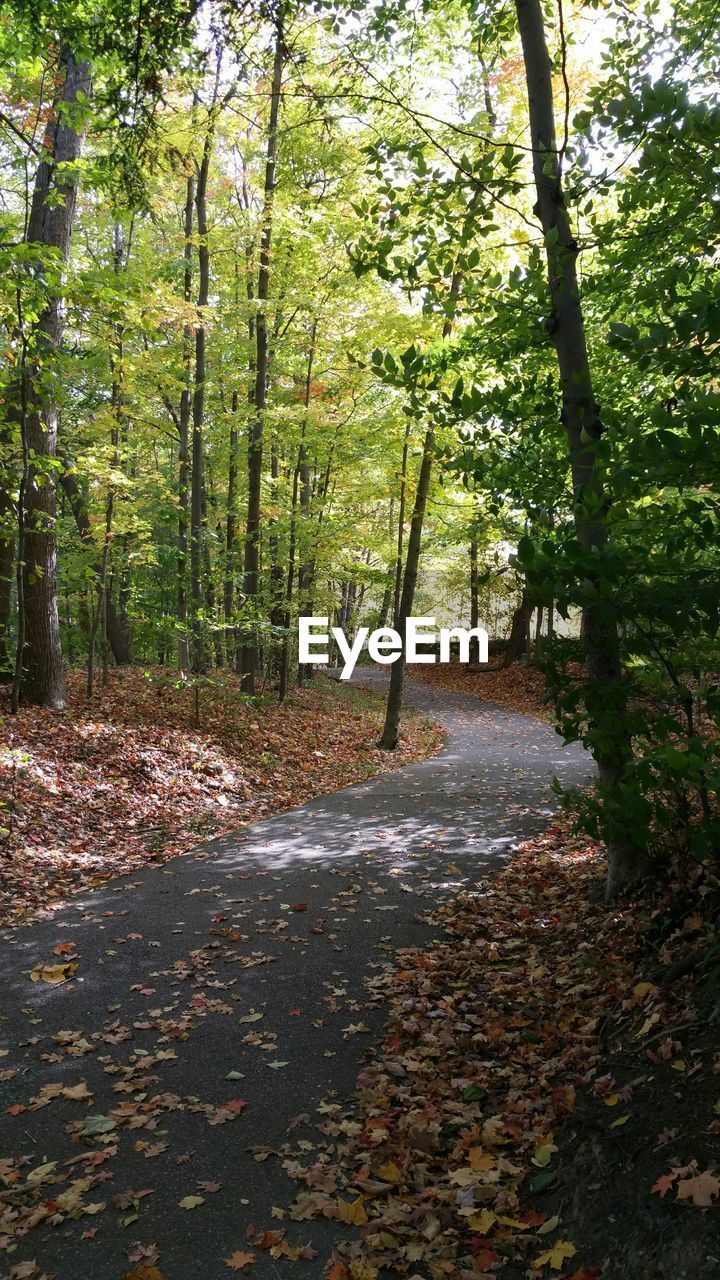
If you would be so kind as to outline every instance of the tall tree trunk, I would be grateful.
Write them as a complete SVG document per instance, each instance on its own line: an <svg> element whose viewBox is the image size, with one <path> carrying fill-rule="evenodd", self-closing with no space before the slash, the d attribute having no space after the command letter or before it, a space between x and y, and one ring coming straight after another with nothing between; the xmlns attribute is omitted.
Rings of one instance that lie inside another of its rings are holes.
<svg viewBox="0 0 720 1280"><path fill-rule="evenodd" d="M301 550L298 571L298 607L301 612L307 610L312 583L313 571L312 553L309 545L310 537L311 503L312 492L310 462L307 439L307 428L318 320L316 316L311 331L304 391L305 419L299 453L299 520L301 536L300 545ZM313 669L311 664L298 665L298 679L300 684L312 676Z"/></svg>
<svg viewBox="0 0 720 1280"><path fill-rule="evenodd" d="M607 544L607 502L595 457L602 426L590 368L576 266L577 248L564 200L561 153L557 147L553 99L552 66L547 48L541 0L515 0L526 74L537 205L546 244L548 287L553 312L548 325L556 351L562 394L562 416L567 436L574 494L574 517L577 540L585 551L601 553ZM594 690L588 699L588 716L601 783L611 803L619 803L619 785L632 753L626 718L626 699L623 687L617 625L611 599L587 605L584 611L584 633L588 679ZM609 897L638 878L642 871L642 855L629 838L618 836L608 841L608 891Z"/></svg>
<svg viewBox="0 0 720 1280"><path fill-rule="evenodd" d="M207 186L214 132L214 118L211 110L198 171L195 195L195 205L197 225L198 287L197 303L198 317L195 333L195 371L192 407L191 479L190 492L190 570L192 611L191 634L191 661L194 674L202 673L207 665L203 613L203 539L204 443L206 363L206 329L205 312L209 299L209 275L210 267L207 220Z"/></svg>
<svg viewBox="0 0 720 1280"><path fill-rule="evenodd" d="M259 594L263 436L267 391L268 347L267 302L269 297L270 267L281 87L285 53L283 12L281 7L276 16L276 31L266 155L263 207L262 213L257 294L258 307L255 323L256 357L253 418L250 425L248 445L248 499L244 556L244 595L252 610L257 608ZM246 693L254 694L257 657L255 640L252 636L243 643L241 659L242 687Z"/></svg>
<svg viewBox="0 0 720 1280"><path fill-rule="evenodd" d="M393 603L393 622L396 627L399 614L402 583L403 555L404 529L406 503L407 469L411 421L409 417L406 422L403 444L401 469L399 511L397 537L397 548L395 564L395 581Z"/></svg>
<svg viewBox="0 0 720 1280"><path fill-rule="evenodd" d="M229 431L229 455L226 518L225 529L225 562L223 592L223 605L226 649L228 666L233 668L235 660L234 628L235 592L236 520L239 433L237 423L239 400L237 389L232 393L231 410L231 421Z"/></svg>
<svg viewBox="0 0 720 1280"><path fill-rule="evenodd" d="M401 598L394 625L403 636L407 620L411 616L417 580L424 516L429 489L434 451L434 424L431 420L425 436L421 465L409 535ZM391 672L385 722L380 742L381 747L390 750L396 749L399 734L405 664L402 652L391 668Z"/></svg>
<svg viewBox="0 0 720 1280"><path fill-rule="evenodd" d="M65 706L65 685L59 627L56 580L56 498L53 468L57 438L57 407L52 384L48 387L48 370L63 339L64 319L61 297L56 293L50 297L34 328L32 364L25 374L28 384L25 429L29 463L25 501L24 563L22 569L25 610L25 634L21 663L20 694L31 703L61 709ZM53 119L47 125L42 159L37 170L27 233L28 244L54 249L65 263L69 257L78 185L77 166L84 139L84 129L77 124L76 108L80 94L88 101L91 91L90 67L87 62L76 62L70 50L64 47L60 56L64 74L61 103L71 107L68 115L58 102Z"/></svg>
<svg viewBox="0 0 720 1280"><path fill-rule="evenodd" d="M184 383L181 395L178 422L179 447L178 452L178 534L177 579L178 664L180 671L190 667L190 653L187 629L188 614L187 598L189 488L188 482L190 421L192 412L191 371L193 338L191 327L186 325L183 330L183 373ZM191 171L187 176L184 218L184 250L183 295L185 303L190 304L192 292L192 241L194 217L195 185L194 175Z"/></svg>
<svg viewBox="0 0 720 1280"><path fill-rule="evenodd" d="M435 443L435 424L431 419L425 435L421 464L408 542L401 598L394 625L403 637L407 620L411 616L417 580L425 511L429 491ZM405 669L404 653L402 652L391 668L385 722L379 745L385 749L394 750L397 744L399 734ZM462 281L462 274L455 269L450 284L448 314L443 325L443 339L450 336Z"/></svg>

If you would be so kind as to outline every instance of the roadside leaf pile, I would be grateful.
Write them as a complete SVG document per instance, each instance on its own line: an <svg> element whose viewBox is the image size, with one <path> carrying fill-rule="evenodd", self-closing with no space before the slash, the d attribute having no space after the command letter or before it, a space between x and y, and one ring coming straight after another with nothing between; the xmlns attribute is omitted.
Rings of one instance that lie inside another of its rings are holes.
<svg viewBox="0 0 720 1280"><path fill-rule="evenodd" d="M332 1280L374 1280L385 1273L421 1280L475 1280L496 1275L593 1279L601 1273L602 1252L575 1260L579 1217L572 1203L576 1135L568 1132L590 1109L619 1198L629 1195L633 1170L618 1171L630 1149L645 1141L656 1168L662 1168L668 1142L681 1141L685 1151L702 1144L707 1114L682 1131L656 1132L653 1109L635 1106L633 1088L653 1079L652 1065L676 1055L675 1025L681 1032L695 995L687 985L672 995L651 981L637 981L649 959L643 935L668 904L640 913L637 904L611 910L600 902L602 863L593 844L572 838L564 822L522 848L507 870L480 893L460 896L431 917L447 929L448 941L399 955L399 968L371 981L371 989L388 1003L389 1017L385 1037L358 1075L356 1100L349 1108L330 1098L319 1124L324 1139L311 1157L296 1148L284 1167L302 1186L289 1216L301 1221L319 1214L361 1229L337 1250ZM636 1190L645 1205L674 1187L680 1201L720 1209L717 1168L701 1170L693 1160L650 1187L651 1178ZM608 1025L623 1032L619 1068L647 1074L621 1085L600 1064ZM715 1090L710 1052L709 1116L719 1091L720 1053L715 1052ZM591 1186L581 1207L585 1216L597 1218ZM688 936L681 928L665 950L671 956ZM613 1243L599 1221L599 1241L610 1250ZM598 1192L597 1171L589 1165L586 1176Z"/></svg>
<svg viewBox="0 0 720 1280"><path fill-rule="evenodd" d="M507 669L494 664L473 669L453 658L449 664L419 665L412 668L412 678L451 691L476 697L507 709L549 721L553 719L552 708L545 698L545 679L540 667L526 663L515 663Z"/></svg>

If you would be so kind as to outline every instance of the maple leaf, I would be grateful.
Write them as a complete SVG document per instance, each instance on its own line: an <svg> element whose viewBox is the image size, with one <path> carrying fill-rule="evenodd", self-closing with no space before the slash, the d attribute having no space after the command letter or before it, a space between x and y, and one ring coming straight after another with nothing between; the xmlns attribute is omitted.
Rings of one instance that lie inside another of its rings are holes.
<svg viewBox="0 0 720 1280"><path fill-rule="evenodd" d="M197 1208L205 1202L203 1197L195 1195L187 1195L178 1202L180 1207L186 1210L191 1210Z"/></svg>
<svg viewBox="0 0 720 1280"><path fill-rule="evenodd" d="M236 1251L228 1257L224 1259L225 1266L235 1271L239 1271L251 1265L255 1262L256 1254L242 1251Z"/></svg>
<svg viewBox="0 0 720 1280"><path fill-rule="evenodd" d="M142 1263L137 1267L131 1269L124 1274L123 1280L165 1280L165 1278L156 1266Z"/></svg>
<svg viewBox="0 0 720 1280"><path fill-rule="evenodd" d="M707 1170L691 1178L680 1180L677 1185L677 1200L691 1200L693 1204L699 1207L709 1207L720 1198L720 1180L711 1171Z"/></svg>
<svg viewBox="0 0 720 1280"><path fill-rule="evenodd" d="M363 1201L361 1197L350 1203L338 1197L336 1203L337 1217L340 1221L357 1226L363 1226L368 1220L368 1216L364 1207Z"/></svg>
<svg viewBox="0 0 720 1280"><path fill-rule="evenodd" d="M534 1259L532 1264L534 1268L541 1268L549 1265L554 1270L561 1270L565 1261L569 1258L574 1256L576 1252L576 1247L571 1243L567 1241L559 1241L547 1251L539 1255Z"/></svg>
<svg viewBox="0 0 720 1280"><path fill-rule="evenodd" d="M661 1176L651 1188L651 1193L656 1193L664 1198L668 1191L672 1187L678 1176L678 1171L672 1171L671 1173Z"/></svg>

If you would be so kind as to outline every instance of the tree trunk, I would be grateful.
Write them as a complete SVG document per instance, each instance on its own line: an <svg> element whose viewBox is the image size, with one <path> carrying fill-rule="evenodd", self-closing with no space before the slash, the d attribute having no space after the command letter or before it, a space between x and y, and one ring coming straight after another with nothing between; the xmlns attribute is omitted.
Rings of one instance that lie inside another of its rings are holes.
<svg viewBox="0 0 720 1280"><path fill-rule="evenodd" d="M404 636L406 622L412 611L418 572L420 551L425 511L430 482L434 450L434 423L431 422L426 432L420 471L409 535L402 592L394 627ZM390 684L385 722L380 744L385 749L394 750L398 742L405 666L403 654L391 666Z"/></svg>
<svg viewBox="0 0 720 1280"><path fill-rule="evenodd" d="M192 331L188 325L183 328L183 369L184 383L181 395L178 423L179 444L178 457L178 532L177 578L178 664L180 671L190 668L190 655L187 628L188 611L187 606L188 519L189 513L188 473L189 469L189 440L192 405L191 383ZM183 295L185 303L190 304L192 289L192 240L194 216L195 184L193 174L189 173L187 178L184 217L184 254Z"/></svg>
<svg viewBox="0 0 720 1280"><path fill-rule="evenodd" d="M513 613L510 634L508 639L502 664L503 669L508 668L527 654L528 650L530 621L533 610L526 591L524 589L520 603Z"/></svg>
<svg viewBox="0 0 720 1280"><path fill-rule="evenodd" d="M477 628L479 624L479 599L478 548L477 535L473 533L470 543L470 629ZM478 638L472 638L470 645L469 656L471 664L478 665L480 660L480 648Z"/></svg>
<svg viewBox="0 0 720 1280"><path fill-rule="evenodd" d="M526 74L537 208L545 235L549 293L553 312L548 323L556 353L562 393L562 417L567 436L574 494L574 516L577 540L587 552L601 553L607 544L607 500L596 463L596 450L602 427L591 375L576 267L577 248L564 201L561 154L556 142L551 61L547 50L541 0L515 0ZM587 679L594 688L587 707L590 730L595 743L593 751L603 788L611 803L619 804L619 784L632 753L627 724L617 625L611 599L587 605L584 612ZM612 895L638 878L643 870L641 853L628 838L617 835L608 841L608 895Z"/></svg>
<svg viewBox="0 0 720 1280"><path fill-rule="evenodd" d="M250 426L248 445L248 499L244 556L244 595L252 610L257 608L259 588L261 516L261 500L264 420L267 396L268 347L267 302L269 297L270 265L276 173L278 129L282 75L285 53L283 14L280 8L276 18L276 32L267 143L257 294L258 305L255 323L256 358L253 419ZM242 646L241 665L243 690L250 695L254 694L257 657L255 640L251 636Z"/></svg>
<svg viewBox="0 0 720 1280"><path fill-rule="evenodd" d="M227 661L230 668L234 668L235 658L234 629L235 589L236 517L238 466L238 448L239 436L237 424L237 416L239 404L238 392L234 389L231 404L231 423L229 431L229 454L227 500L225 532L225 565L223 595L223 605Z"/></svg>
<svg viewBox="0 0 720 1280"><path fill-rule="evenodd" d="M396 558L395 565L395 581L393 601L393 623L396 627L399 614L402 583L404 529L406 501L407 468L411 420L409 417L406 423L403 444L400 483L400 492Z"/></svg>
<svg viewBox="0 0 720 1280"><path fill-rule="evenodd" d="M98 549L88 515L86 503L71 463L65 455L61 453L63 469L60 473L60 483L68 501L83 545L94 555L91 565L98 587L102 576ZM107 598L107 628L108 640L116 665L131 665L132 657L128 632L116 611L111 597Z"/></svg>
<svg viewBox="0 0 720 1280"><path fill-rule="evenodd" d="M408 543L401 598L394 625L403 637L407 620L411 616L417 579L423 526L431 475L434 452L434 423L432 419L426 433ZM404 652L391 666L390 682L384 727L379 745L384 749L395 750L399 735L405 668ZM450 283L449 296L449 311L443 325L442 335L444 339L450 336L462 281L461 273L455 269Z"/></svg>
<svg viewBox="0 0 720 1280"><path fill-rule="evenodd" d="M30 462L25 497L25 541L22 573L25 608L25 630L20 687L22 697L32 703L62 710L66 701L56 588L56 497L53 467L57 438L57 408L51 383L48 389L48 370L61 343L65 324L61 296L51 296L34 329L33 366L26 372L28 387L25 429ZM61 103L71 105L71 114L54 112L55 118L47 124L43 157L37 170L27 235L28 244L54 249L65 263L69 257L78 183L76 165L82 150L85 129L78 127L73 109L82 94L87 101L91 92L90 66L85 62L76 62L70 50L64 48L60 58L65 71Z"/></svg>
<svg viewBox="0 0 720 1280"><path fill-rule="evenodd" d="M203 541L204 445L203 438L205 414L206 346L205 310L209 299L209 255L207 221L207 184L213 140L213 117L211 113L204 142L201 160L198 170L195 197L197 229L198 275L198 294L197 298L198 320L195 333L195 368L192 407L191 477L190 494L190 567L192 614L191 631L191 662L193 672L197 675L205 670L206 659L203 612Z"/></svg>
<svg viewBox="0 0 720 1280"><path fill-rule="evenodd" d="M12 590L12 578L15 555L15 537L3 537L0 541L0 682L6 682L12 679L12 660L8 645L8 628L11 610ZM0 518L10 518L12 514L12 505L4 492L0 496Z"/></svg>

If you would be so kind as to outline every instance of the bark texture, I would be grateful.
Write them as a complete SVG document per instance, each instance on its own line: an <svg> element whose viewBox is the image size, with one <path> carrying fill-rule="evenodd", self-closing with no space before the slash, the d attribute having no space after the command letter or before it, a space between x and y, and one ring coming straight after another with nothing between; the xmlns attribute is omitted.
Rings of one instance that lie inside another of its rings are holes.
<svg viewBox="0 0 720 1280"><path fill-rule="evenodd" d="M248 498L244 554L243 590L246 602L252 607L258 598L260 570L261 505L264 423L267 394L268 357L269 339L267 305L269 296L278 133L282 77L285 55L283 17L279 11L277 19L266 154L262 224L260 243L255 330L255 348L254 413L250 428L248 444ZM239 658L243 690L250 694L254 694L257 659L256 643L252 637L243 643Z"/></svg>
<svg viewBox="0 0 720 1280"><path fill-rule="evenodd" d="M56 493L52 466L57 446L57 408L52 380L47 378L64 333L64 311L59 289L50 298L34 329L32 365L26 372L27 392L23 428L30 463L25 494L25 518L23 588L25 611L25 631L20 684L21 696L29 702L58 709L65 707L65 685L59 627L56 582ZM53 251L63 264L69 257L78 186L76 164L82 153L84 130L78 119L78 101L89 100L91 89L90 67L87 62L77 62L67 47L61 53L62 90L45 134L43 160L38 164L27 235L28 243Z"/></svg>
<svg viewBox="0 0 720 1280"><path fill-rule="evenodd" d="M596 446L603 430L591 373L577 271L577 247L565 204L562 177L562 157L556 141L551 60L548 53L541 0L515 0L526 75L537 207L547 247L548 287L552 312L546 324L556 351L562 395L562 419L566 431L574 494L574 515L577 540L587 552L602 552L607 542L607 501L598 472ZM618 631L611 602L588 605L584 611L583 628L589 684L588 715L594 744L593 752L604 789L613 798L631 755L631 744L626 725ZM643 868L640 852L628 839L609 842L608 894L612 896L639 877Z"/></svg>

